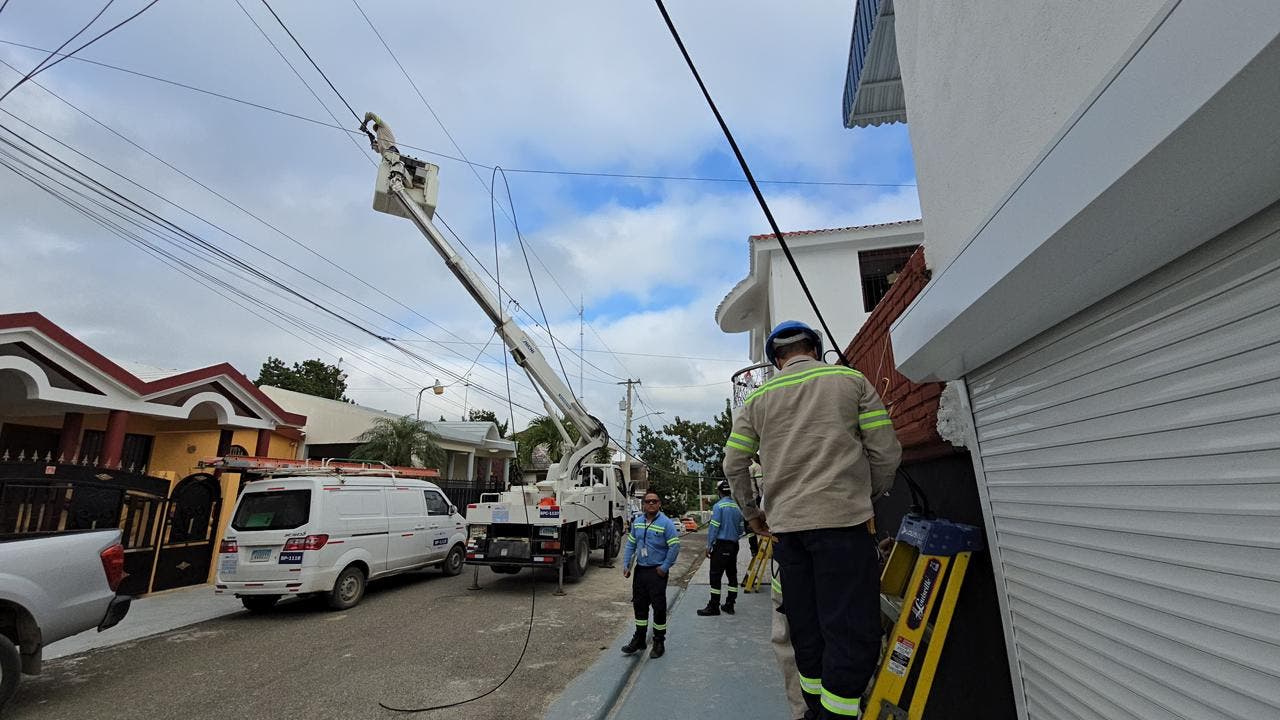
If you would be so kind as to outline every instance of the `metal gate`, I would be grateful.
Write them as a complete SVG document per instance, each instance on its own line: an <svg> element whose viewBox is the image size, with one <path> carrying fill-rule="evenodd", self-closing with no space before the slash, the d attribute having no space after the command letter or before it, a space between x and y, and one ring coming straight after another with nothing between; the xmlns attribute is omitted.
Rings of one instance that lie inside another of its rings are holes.
<svg viewBox="0 0 1280 720"><path fill-rule="evenodd" d="M966 378L979 442L975 460L1012 648L1031 720L1092 717L1253 719L1280 715L1280 211L1273 208L1037 337Z"/></svg>
<svg viewBox="0 0 1280 720"><path fill-rule="evenodd" d="M150 588L161 519L168 495L169 480L90 466L9 461L0 463L0 537L16 538L93 529L121 528L125 555L125 577L119 589L120 593L134 595L146 593Z"/></svg>
<svg viewBox="0 0 1280 720"><path fill-rule="evenodd" d="M217 538L217 528L222 506L220 483L214 475L201 473L189 476L178 483L170 496L164 521L163 543L159 550L152 590L159 591L207 582Z"/></svg>

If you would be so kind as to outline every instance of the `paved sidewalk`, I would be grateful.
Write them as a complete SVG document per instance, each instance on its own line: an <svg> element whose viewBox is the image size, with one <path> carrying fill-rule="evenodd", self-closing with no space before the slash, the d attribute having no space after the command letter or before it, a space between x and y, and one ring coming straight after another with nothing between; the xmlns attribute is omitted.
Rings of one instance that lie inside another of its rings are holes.
<svg viewBox="0 0 1280 720"><path fill-rule="evenodd" d="M44 660L50 660L141 639L226 615L242 611L243 607L235 596L215 595L212 585L205 584L163 592L134 600L126 617L116 626L102 632L93 629L50 644L44 651Z"/></svg>
<svg viewBox="0 0 1280 720"><path fill-rule="evenodd" d="M623 628L612 650L575 681L551 707L545 718L560 720L651 720L656 717L712 715L769 720L787 720L790 711L769 640L772 608L767 576L761 586L762 592L739 595L736 614L705 618L695 615L709 600L709 562L703 561L683 592L671 591L676 600L669 613L667 652L662 659L652 660L647 655L626 657L616 650L631 636L633 626ZM751 556L746 541L741 543L738 564L741 583ZM691 544L682 551L704 552L704 546Z"/></svg>

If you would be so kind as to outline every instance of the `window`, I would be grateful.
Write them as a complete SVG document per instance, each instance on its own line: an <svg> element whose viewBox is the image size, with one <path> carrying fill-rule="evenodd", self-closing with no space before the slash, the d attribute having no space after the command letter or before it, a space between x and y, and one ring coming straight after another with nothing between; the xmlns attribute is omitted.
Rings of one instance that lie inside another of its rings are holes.
<svg viewBox="0 0 1280 720"><path fill-rule="evenodd" d="M391 489L387 495L389 514L393 516L414 516L419 517L423 515L424 511L422 499L415 493L401 489Z"/></svg>
<svg viewBox="0 0 1280 720"><path fill-rule="evenodd" d="M121 467L127 470L132 467L137 473L149 466L153 440L153 436L129 433L125 435L120 458ZM82 439L80 453L81 458L87 462L101 462L105 460L102 456L105 439L105 432L97 430L85 430Z"/></svg>
<svg viewBox="0 0 1280 720"><path fill-rule="evenodd" d="M429 515L449 515L449 503L440 493L433 490L426 490L424 493Z"/></svg>
<svg viewBox="0 0 1280 720"><path fill-rule="evenodd" d="M252 493L244 494L231 524L233 528L240 531L293 529L305 524L309 519L311 500L311 491L305 489Z"/></svg>
<svg viewBox="0 0 1280 720"><path fill-rule="evenodd" d="M859 252L858 256L865 312L871 312L888 291L896 277L919 246L902 247L881 249Z"/></svg>

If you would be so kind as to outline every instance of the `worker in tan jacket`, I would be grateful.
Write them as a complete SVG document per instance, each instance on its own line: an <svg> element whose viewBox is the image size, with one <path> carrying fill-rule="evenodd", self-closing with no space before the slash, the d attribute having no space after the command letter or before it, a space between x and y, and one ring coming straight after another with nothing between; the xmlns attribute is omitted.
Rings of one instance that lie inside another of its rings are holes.
<svg viewBox="0 0 1280 720"><path fill-rule="evenodd" d="M864 524L874 516L872 500L890 489L902 453L890 417L871 383L854 369L822 363L822 338L806 324L790 320L779 324L766 340L765 354L780 372L751 394L735 416L723 468L751 531L777 536L775 551L786 593L785 609L802 686L811 717L858 717L862 693L876 668L880 647L878 556L874 538ZM763 494L768 511L756 505L751 487L750 460L758 453L763 470Z"/></svg>

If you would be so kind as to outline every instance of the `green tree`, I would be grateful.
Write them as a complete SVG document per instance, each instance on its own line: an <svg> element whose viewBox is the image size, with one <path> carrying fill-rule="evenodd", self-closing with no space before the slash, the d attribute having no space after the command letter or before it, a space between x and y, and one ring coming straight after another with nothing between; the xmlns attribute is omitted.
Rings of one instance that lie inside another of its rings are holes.
<svg viewBox="0 0 1280 720"><path fill-rule="evenodd" d="M512 435L519 443L517 458L523 467L532 467L531 457L534 448L541 444L546 444L551 462L558 462L562 457L566 448L563 439L551 418L547 416L538 416L533 418L525 429ZM612 458L612 450L607 446L597 451L592 459L598 463L609 463ZM561 418L561 422L571 439L575 442L581 437L578 429L569 420Z"/></svg>
<svg viewBox="0 0 1280 720"><path fill-rule="evenodd" d="M706 477L723 477L722 466L724 458L724 447L732 426L732 418L729 402L726 398L724 410L713 418L711 422L685 420L676 415L675 421L664 426L661 431L675 442L682 457L702 467L702 471Z"/></svg>
<svg viewBox="0 0 1280 720"><path fill-rule="evenodd" d="M685 473L680 460L678 443L664 433L657 432L646 426L641 426L637 434L637 456L648 466L649 488L657 493L663 502L664 511L669 515L678 516L687 512L691 499L696 499L697 479Z"/></svg>
<svg viewBox="0 0 1280 720"><path fill-rule="evenodd" d="M509 421L499 421L495 412L487 409L473 408L468 411L468 421L477 422L489 421L496 424L500 437L505 438L509 427Z"/></svg>
<svg viewBox="0 0 1280 720"><path fill-rule="evenodd" d="M260 369L255 385L259 386L268 385L319 397L346 402L351 402L345 395L347 375L336 366L327 364L318 359L307 360L289 367L280 359L269 356Z"/></svg>
<svg viewBox="0 0 1280 720"><path fill-rule="evenodd" d="M358 459L378 461L397 466L414 466L415 460L423 467L440 468L445 464L446 454L437 444L438 436L430 430L426 422L407 416L399 418L380 418L356 440L361 443L353 452L353 458Z"/></svg>

